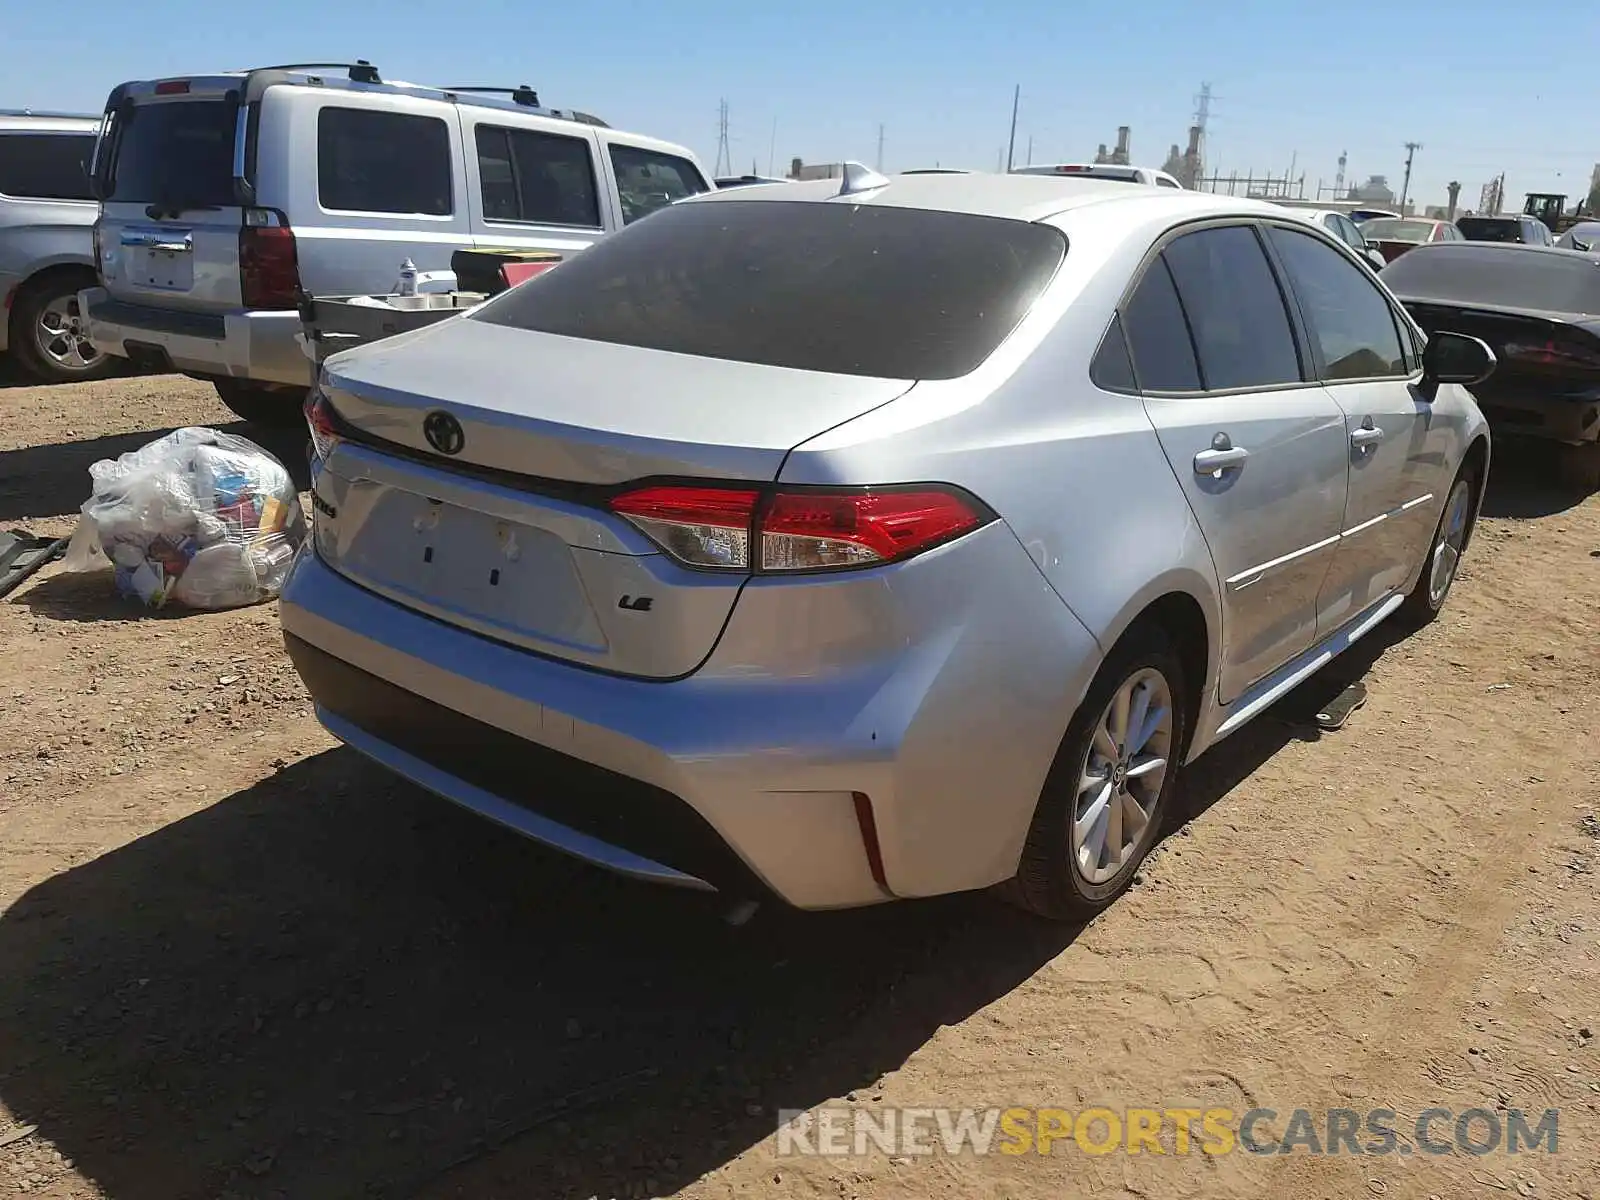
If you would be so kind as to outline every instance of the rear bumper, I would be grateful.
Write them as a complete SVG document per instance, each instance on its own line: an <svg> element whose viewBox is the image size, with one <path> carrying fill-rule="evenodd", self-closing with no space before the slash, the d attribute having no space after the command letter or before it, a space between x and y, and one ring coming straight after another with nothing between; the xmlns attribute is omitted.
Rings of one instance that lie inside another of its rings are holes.
<svg viewBox="0 0 1600 1200"><path fill-rule="evenodd" d="M747 588L707 665L691 678L665 683L625 678L556 662L435 621L366 591L333 572L307 547L288 577L280 610L288 645L326 727L350 746L444 797L554 847L614 870L660 882L740 893L768 891L799 908L835 908L984 887L1013 875L1042 784L1071 715L1099 664L1098 647L1038 573L1008 529L997 524L903 566L935 580L956 568L974 583L968 596L951 596L951 620L940 634L859 666L831 666L811 649L812 673L789 670L799 632L825 629L794 609L810 603L821 618L832 587L895 587L902 581L857 579L774 589ZM865 795L882 864L882 884L876 880L857 807L856 794ZM764 647L777 670L761 670L753 660Z"/></svg>
<svg viewBox="0 0 1600 1200"><path fill-rule="evenodd" d="M81 291L79 298L91 343L101 352L124 358L164 358L175 370L203 375L232 377L259 382L309 386L311 368L295 337L302 329L297 311L201 313L131 303L114 299L103 287Z"/></svg>
<svg viewBox="0 0 1600 1200"><path fill-rule="evenodd" d="M1600 391L1576 395L1543 395L1531 390L1498 395L1480 394L1475 398L1496 434L1518 435L1572 443L1600 442Z"/></svg>

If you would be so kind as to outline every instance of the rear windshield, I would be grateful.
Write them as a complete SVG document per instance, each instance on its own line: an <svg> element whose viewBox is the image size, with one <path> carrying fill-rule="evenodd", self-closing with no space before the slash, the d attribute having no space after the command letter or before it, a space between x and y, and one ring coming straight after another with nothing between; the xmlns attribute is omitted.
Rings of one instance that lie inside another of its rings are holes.
<svg viewBox="0 0 1600 1200"><path fill-rule="evenodd" d="M114 202L157 203L185 208L234 206L232 162L237 105L220 100L151 101L121 109L113 117L111 159L105 199Z"/></svg>
<svg viewBox="0 0 1600 1200"><path fill-rule="evenodd" d="M22 198L85 200L92 199L87 171L95 140L93 134L19 132L0 132L0 194Z"/></svg>
<svg viewBox="0 0 1600 1200"><path fill-rule="evenodd" d="M1382 269L1381 278L1397 296L1409 301L1439 301L1568 313L1600 313L1600 259L1545 249L1498 249L1475 243L1441 243L1404 254Z"/></svg>
<svg viewBox="0 0 1600 1200"><path fill-rule="evenodd" d="M545 276L486 304L472 318L523 329L694 355L820 372L903 379L951 379L967 374L987 358L1025 315L1064 259L1066 238L1053 227L1012 220L937 211L819 202L731 200L669 206L582 252Z"/></svg>
<svg viewBox="0 0 1600 1200"><path fill-rule="evenodd" d="M1472 241L1521 242L1521 223L1515 219L1480 217L1462 217L1457 220L1456 224L1465 238Z"/></svg>
<svg viewBox="0 0 1600 1200"><path fill-rule="evenodd" d="M1369 240L1380 240L1425 243L1433 234L1434 224L1428 221L1382 218L1367 220L1361 227L1362 233Z"/></svg>

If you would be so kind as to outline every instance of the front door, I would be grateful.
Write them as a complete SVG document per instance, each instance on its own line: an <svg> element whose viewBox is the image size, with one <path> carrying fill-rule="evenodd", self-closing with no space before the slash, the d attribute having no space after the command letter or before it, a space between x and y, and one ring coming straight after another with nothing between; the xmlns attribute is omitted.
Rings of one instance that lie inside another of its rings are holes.
<svg viewBox="0 0 1600 1200"><path fill-rule="evenodd" d="M1346 499L1347 454L1344 413L1323 388L1309 381L1276 278L1253 226L1220 224L1173 239L1149 266L1121 316L1147 411L1210 548L1222 588L1223 624L1218 697L1226 704L1312 644L1317 630L1316 601L1339 540Z"/></svg>
<svg viewBox="0 0 1600 1200"><path fill-rule="evenodd" d="M1386 297L1357 266L1332 246L1301 230L1274 225L1268 233L1305 319L1319 376L1343 412L1348 443L1349 494L1337 552L1319 598L1319 631L1324 637L1404 585L1425 551L1448 481L1439 478L1448 448L1448 431L1433 421L1431 408L1413 386L1420 368L1409 335Z"/></svg>

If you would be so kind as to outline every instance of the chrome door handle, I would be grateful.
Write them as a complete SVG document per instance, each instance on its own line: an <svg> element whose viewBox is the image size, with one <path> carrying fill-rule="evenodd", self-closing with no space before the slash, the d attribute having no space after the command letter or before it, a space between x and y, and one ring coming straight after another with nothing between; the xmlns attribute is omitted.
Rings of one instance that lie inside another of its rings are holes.
<svg viewBox="0 0 1600 1200"><path fill-rule="evenodd" d="M1244 447L1218 446L1214 444L1213 448L1199 452L1194 457L1193 466L1196 473L1202 475L1217 475L1224 471L1241 467L1249 457L1249 453Z"/></svg>
<svg viewBox="0 0 1600 1200"><path fill-rule="evenodd" d="M1369 425L1365 425L1351 432L1350 437L1351 444L1355 449L1364 450L1381 442L1385 436L1383 430Z"/></svg>

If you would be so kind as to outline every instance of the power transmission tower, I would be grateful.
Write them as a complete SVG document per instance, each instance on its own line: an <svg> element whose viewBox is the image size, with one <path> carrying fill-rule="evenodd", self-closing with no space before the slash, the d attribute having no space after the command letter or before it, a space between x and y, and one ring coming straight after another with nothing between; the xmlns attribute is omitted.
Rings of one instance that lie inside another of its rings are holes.
<svg viewBox="0 0 1600 1200"><path fill-rule="evenodd" d="M1402 189L1399 200L1399 206L1403 216L1409 187L1409 182L1412 172L1413 160L1416 150L1422 148L1419 142L1406 142L1405 146L1408 152L1405 165Z"/></svg>
<svg viewBox="0 0 1600 1200"><path fill-rule="evenodd" d="M729 106L725 99L719 102L719 140L714 175L719 177L730 176L733 172L729 142Z"/></svg>
<svg viewBox="0 0 1600 1200"><path fill-rule="evenodd" d="M1203 173L1207 154L1206 142L1211 103L1213 96L1210 82L1203 82L1199 94L1195 97L1194 128L1199 132L1195 142L1196 149L1194 170L1197 177Z"/></svg>
<svg viewBox="0 0 1600 1200"><path fill-rule="evenodd" d="M883 167L884 135L884 125L880 123L878 130L877 150L875 168L878 172L882 173Z"/></svg>

